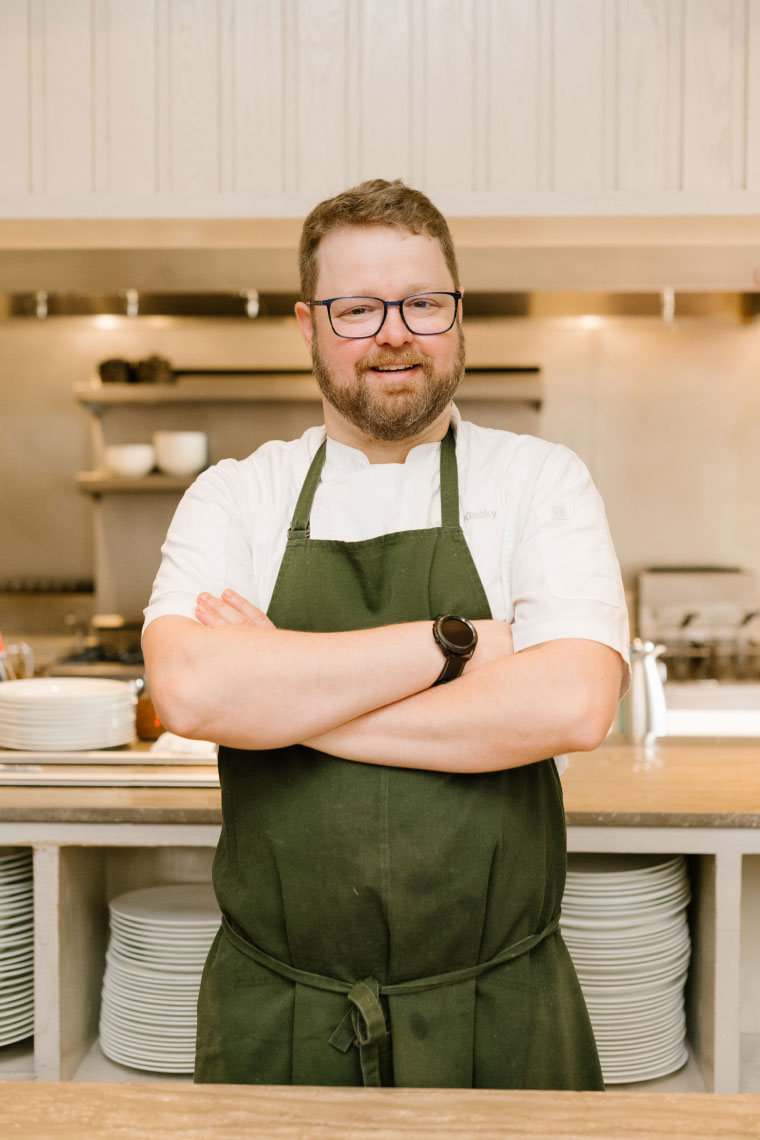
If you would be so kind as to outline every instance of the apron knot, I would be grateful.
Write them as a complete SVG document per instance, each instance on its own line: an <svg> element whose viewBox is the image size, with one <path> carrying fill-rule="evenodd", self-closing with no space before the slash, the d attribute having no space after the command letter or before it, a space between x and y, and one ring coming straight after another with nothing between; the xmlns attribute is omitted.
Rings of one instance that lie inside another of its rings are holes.
<svg viewBox="0 0 760 1140"><path fill-rule="evenodd" d="M369 977L353 984L346 995L351 1007L339 1024L330 1039L330 1045L345 1053L353 1045L358 1046L364 1086L381 1086L378 1048L388 1040L389 1032L379 997L380 986L375 978Z"/></svg>

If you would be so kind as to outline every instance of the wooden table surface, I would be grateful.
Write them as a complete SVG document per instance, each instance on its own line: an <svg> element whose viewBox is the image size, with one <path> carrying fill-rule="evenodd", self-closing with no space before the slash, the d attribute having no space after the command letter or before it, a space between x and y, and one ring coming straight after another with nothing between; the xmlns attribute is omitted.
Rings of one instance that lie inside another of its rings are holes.
<svg viewBox="0 0 760 1140"><path fill-rule="evenodd" d="M689 740L665 738L651 750L626 744L606 743L594 752L572 754L562 779L568 825L579 826L626 826L760 828L760 741L700 739Z"/></svg>
<svg viewBox="0 0 760 1140"><path fill-rule="evenodd" d="M9 1140L181 1140L539 1140L581 1140L746 1140L760 1136L760 1097L696 1094L518 1092L483 1090L366 1089L247 1086L200 1086L168 1084L106 1084L27 1082L0 1083L0 1134Z"/></svg>
<svg viewBox="0 0 760 1140"><path fill-rule="evenodd" d="M573 753L562 781L568 825L580 826L760 827L760 741L665 739L650 751L627 744L606 743L593 753ZM64 787L0 786L0 821L147 823L221 823L220 796L218 788Z"/></svg>

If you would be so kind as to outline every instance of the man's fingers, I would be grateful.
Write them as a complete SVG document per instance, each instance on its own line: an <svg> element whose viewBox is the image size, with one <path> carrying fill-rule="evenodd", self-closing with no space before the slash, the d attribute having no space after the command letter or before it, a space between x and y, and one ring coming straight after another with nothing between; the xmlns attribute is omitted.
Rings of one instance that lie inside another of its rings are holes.
<svg viewBox="0 0 760 1140"><path fill-rule="evenodd" d="M262 628L274 628L273 624L264 612L231 589L225 589L221 598L204 592L197 597L196 616L203 625L214 627L233 624L254 624Z"/></svg>
<svg viewBox="0 0 760 1140"><path fill-rule="evenodd" d="M229 624L225 619L218 614L208 605L199 601L196 606L195 615L198 621L204 626L213 627L223 626Z"/></svg>
<svg viewBox="0 0 760 1140"><path fill-rule="evenodd" d="M271 627L274 625L264 612L229 587L223 591L222 597L223 601L227 603L246 618L254 623L263 627Z"/></svg>
<svg viewBox="0 0 760 1140"><path fill-rule="evenodd" d="M242 624L248 619L242 613L223 598L219 598L209 594L205 593L198 596L197 611L205 615L206 619L203 623L209 625Z"/></svg>

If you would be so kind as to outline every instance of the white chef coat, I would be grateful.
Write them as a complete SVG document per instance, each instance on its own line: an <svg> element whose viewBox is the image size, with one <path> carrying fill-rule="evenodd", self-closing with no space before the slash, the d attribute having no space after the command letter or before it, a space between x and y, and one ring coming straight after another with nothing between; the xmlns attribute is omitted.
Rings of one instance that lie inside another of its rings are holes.
<svg viewBox="0 0 760 1140"><path fill-rule="evenodd" d="M629 631L622 581L601 499L583 462L570 449L535 437L486 428L462 420L454 408L461 525L495 619L511 622L516 651L553 639L576 638L594 640L610 646L628 663ZM181 499L162 549L162 560L145 615L145 627L161 615L194 616L197 595L204 590L218 596L228 586L266 612L272 595L296 501L313 456L325 436L325 427L312 427L294 441L269 441L243 461L227 459L204 471ZM356 542L392 532L440 526L439 443L417 445L402 463L374 464L360 451L328 438L325 463L311 512L311 537Z"/></svg>

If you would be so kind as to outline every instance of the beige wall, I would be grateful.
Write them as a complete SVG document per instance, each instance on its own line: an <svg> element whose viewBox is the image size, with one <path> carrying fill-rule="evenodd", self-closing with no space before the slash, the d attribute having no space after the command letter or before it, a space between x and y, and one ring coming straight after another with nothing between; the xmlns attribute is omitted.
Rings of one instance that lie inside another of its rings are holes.
<svg viewBox="0 0 760 1140"><path fill-rule="evenodd" d="M738 564L760 573L760 322L743 326L731 321L678 320L669 325L657 319L601 319L588 328L583 318L503 322L484 334L505 358L542 365L545 400L541 434L574 448L588 464L603 495L623 572L629 582L643 566L658 564Z"/></svg>
<svg viewBox="0 0 760 1140"><path fill-rule="evenodd" d="M539 364L542 370L545 399L538 429L545 437L568 444L587 462L604 497L621 564L629 585L641 567L661 563L738 564L760 573L760 531L757 502L760 483L760 326L717 321L680 320L670 325L650 319L604 320L589 328L582 319L472 321L467 335L470 364ZM46 323L10 320L0 324L0 414L4 439L0 459L0 577L90 575L93 567L92 503L74 488L74 471L93 467L87 415L72 398L72 384L89 376L99 359L120 354L134 360L157 351L183 367L303 365L307 357L295 334L237 321L123 321L106 331L86 319L52 319ZM227 454L243 455L269 437L291 437L320 418L317 404L292 406L254 405L228 412L162 410L158 413L109 414L106 433L113 439L149 439L156 426L190 426L199 419L210 431L213 461ZM173 502L160 496L150 502L138 496L124 501L126 573L151 578ZM464 408L469 417L523 431L524 421L507 408ZM137 547L126 535L134 528L145 537Z"/></svg>

